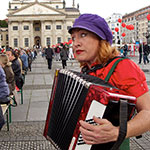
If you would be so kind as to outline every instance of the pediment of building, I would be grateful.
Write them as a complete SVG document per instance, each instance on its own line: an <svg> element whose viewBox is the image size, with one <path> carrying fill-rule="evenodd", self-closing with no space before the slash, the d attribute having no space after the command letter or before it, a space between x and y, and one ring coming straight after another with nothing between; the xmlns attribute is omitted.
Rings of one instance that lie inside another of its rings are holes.
<svg viewBox="0 0 150 150"><path fill-rule="evenodd" d="M45 5L37 2L36 2L32 4L30 4L22 8L17 10L14 12L8 15L11 16L19 16L24 15L22 16L27 15L65 15L65 14L58 10L52 7L48 6Z"/></svg>

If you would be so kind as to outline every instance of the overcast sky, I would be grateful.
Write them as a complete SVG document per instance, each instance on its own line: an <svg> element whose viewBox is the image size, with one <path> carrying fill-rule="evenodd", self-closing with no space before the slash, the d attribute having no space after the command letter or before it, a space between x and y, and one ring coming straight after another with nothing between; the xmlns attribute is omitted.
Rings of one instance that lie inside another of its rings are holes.
<svg viewBox="0 0 150 150"><path fill-rule="evenodd" d="M111 14L116 13L121 13L123 15L127 13L130 13L137 10L142 8L146 6L150 6L150 0L75 0L75 7L79 3L80 12L83 13L92 13L97 14L105 18L110 16ZM8 6L8 4L10 0L1 0L0 9L0 19L5 19L6 17ZM66 5L69 7L73 6L72 5L72 1L74 0L66 0Z"/></svg>

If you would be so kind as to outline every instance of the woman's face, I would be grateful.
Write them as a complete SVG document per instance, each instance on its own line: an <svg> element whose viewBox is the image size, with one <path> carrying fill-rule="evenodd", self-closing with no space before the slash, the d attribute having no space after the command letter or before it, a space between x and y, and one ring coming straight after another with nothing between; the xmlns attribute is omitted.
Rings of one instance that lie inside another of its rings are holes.
<svg viewBox="0 0 150 150"><path fill-rule="evenodd" d="M73 46L74 53L76 57L76 59L80 62L86 62L89 66L97 60L98 56L99 42L99 38L94 34L93 33L83 29L73 29L71 36L72 36Z"/></svg>

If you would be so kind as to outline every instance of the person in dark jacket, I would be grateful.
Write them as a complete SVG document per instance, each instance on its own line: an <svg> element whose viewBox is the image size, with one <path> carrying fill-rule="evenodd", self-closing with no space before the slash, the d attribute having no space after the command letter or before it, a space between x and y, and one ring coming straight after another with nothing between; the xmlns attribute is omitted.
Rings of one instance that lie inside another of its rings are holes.
<svg viewBox="0 0 150 150"><path fill-rule="evenodd" d="M62 49L61 50L60 55L62 62L62 66L64 70L67 65L66 61L67 61L68 58L67 49L64 44Z"/></svg>
<svg viewBox="0 0 150 150"><path fill-rule="evenodd" d="M4 71L2 67L1 66L0 64L0 104L8 101L7 97L8 97L10 92L9 89L8 85L6 81L6 76ZM5 122L1 106L0 107L0 131L1 129L5 123Z"/></svg>
<svg viewBox="0 0 150 150"><path fill-rule="evenodd" d="M139 49L139 64L141 64L143 52L143 46L144 45L140 44Z"/></svg>
<svg viewBox="0 0 150 150"><path fill-rule="evenodd" d="M45 56L47 60L48 64L48 69L51 69L52 65L52 60L54 53L52 49L52 47L51 49L49 44L48 47L45 51Z"/></svg>
<svg viewBox="0 0 150 150"><path fill-rule="evenodd" d="M20 89L21 89L23 85L23 81L21 72L21 68L20 64L18 60L18 56L15 52L15 51L11 49L12 50L6 51L7 57L8 55L9 61L13 64L11 66L14 73L15 80L16 86Z"/></svg>
<svg viewBox="0 0 150 150"><path fill-rule="evenodd" d="M127 44L125 44L124 47L124 57L126 57L127 56L128 48Z"/></svg>
<svg viewBox="0 0 150 150"><path fill-rule="evenodd" d="M143 60L144 58L144 64L149 63L149 61L148 56L150 52L149 53L149 48L148 44L145 44L143 50L144 55Z"/></svg>
<svg viewBox="0 0 150 150"><path fill-rule="evenodd" d="M10 93L10 95L13 95L13 91L15 90L15 84L14 73L11 66L11 62L9 62L8 56L5 54L0 54L0 63L5 73L6 77L6 81L9 87Z"/></svg>

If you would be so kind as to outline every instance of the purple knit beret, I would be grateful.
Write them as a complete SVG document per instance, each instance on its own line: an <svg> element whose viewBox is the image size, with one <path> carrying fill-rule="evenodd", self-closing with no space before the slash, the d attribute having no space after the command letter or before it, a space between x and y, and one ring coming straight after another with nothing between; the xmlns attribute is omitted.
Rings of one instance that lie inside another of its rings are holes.
<svg viewBox="0 0 150 150"><path fill-rule="evenodd" d="M79 16L75 21L72 28L70 28L68 32L71 34L73 29L78 28L80 28L85 29L94 33L100 37L102 39L107 41L111 44L112 44L112 40L113 38L112 33L107 23L104 18L101 17L95 14L83 14Z"/></svg>

